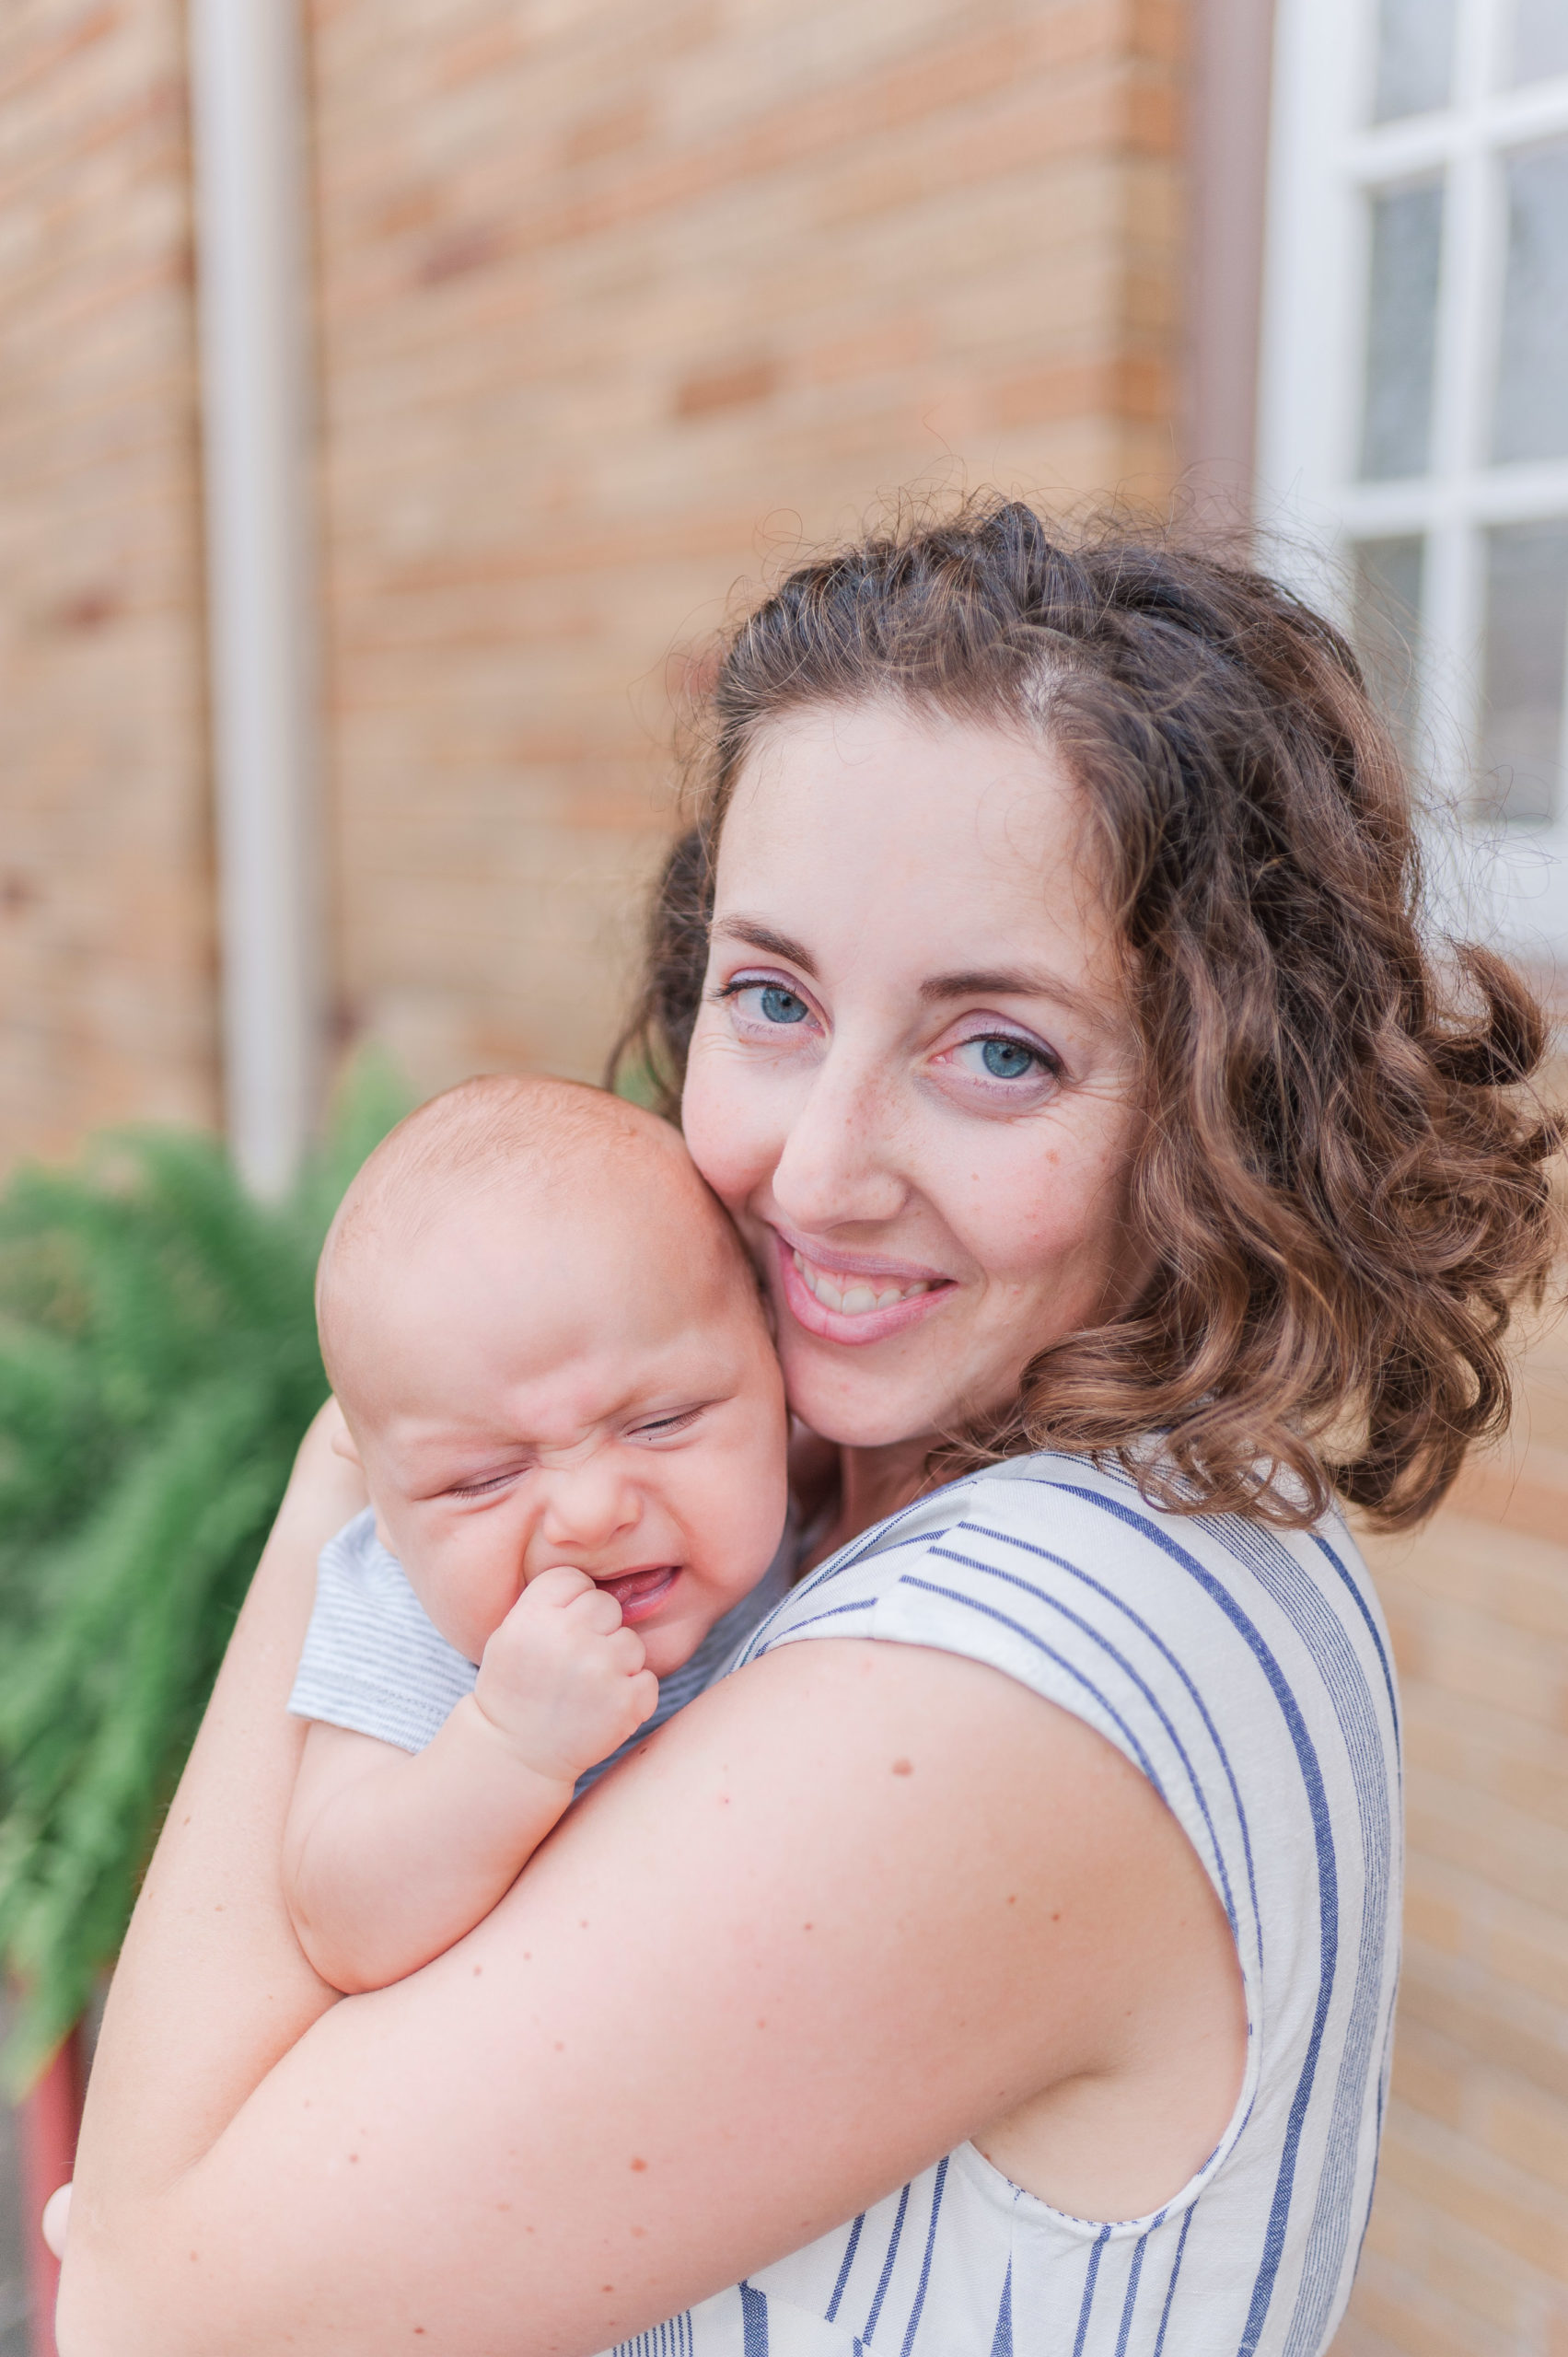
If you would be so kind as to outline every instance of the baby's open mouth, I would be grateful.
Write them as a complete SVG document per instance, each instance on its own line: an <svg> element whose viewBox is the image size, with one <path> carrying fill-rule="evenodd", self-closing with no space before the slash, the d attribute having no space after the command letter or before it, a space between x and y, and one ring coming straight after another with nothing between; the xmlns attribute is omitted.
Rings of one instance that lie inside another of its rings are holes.
<svg viewBox="0 0 1568 2357"><path fill-rule="evenodd" d="M615 1597L621 1608L623 1620L629 1622L645 1618L665 1599L679 1574L679 1564L664 1564L633 1570L617 1575L596 1576L596 1585Z"/></svg>

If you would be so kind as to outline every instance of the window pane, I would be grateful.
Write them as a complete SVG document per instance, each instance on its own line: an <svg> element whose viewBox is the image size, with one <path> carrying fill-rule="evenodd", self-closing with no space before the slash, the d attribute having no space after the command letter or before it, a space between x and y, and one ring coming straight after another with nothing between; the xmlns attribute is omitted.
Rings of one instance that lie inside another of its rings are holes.
<svg viewBox="0 0 1568 2357"><path fill-rule="evenodd" d="M1488 537L1481 755L1483 808L1512 821L1540 822L1559 814L1562 773L1565 655L1568 651L1568 522L1557 520L1494 528Z"/></svg>
<svg viewBox="0 0 1568 2357"><path fill-rule="evenodd" d="M1379 122L1446 106L1450 96L1456 0L1379 0L1375 119ZM1562 0L1539 0L1539 6L1560 6Z"/></svg>
<svg viewBox="0 0 1568 2357"><path fill-rule="evenodd" d="M1370 274L1365 395L1361 459L1361 474L1375 479L1420 474L1428 464L1443 202L1443 181L1434 180L1379 193L1372 201Z"/></svg>
<svg viewBox="0 0 1568 2357"><path fill-rule="evenodd" d="M1500 460L1550 458L1568 454L1568 143L1559 143L1514 155L1507 162L1508 238L1493 454Z"/></svg>
<svg viewBox="0 0 1568 2357"><path fill-rule="evenodd" d="M1370 690L1387 716L1407 761L1411 757L1415 738L1420 625L1424 544L1419 536L1403 536L1363 542L1355 550L1353 636Z"/></svg>
<svg viewBox="0 0 1568 2357"><path fill-rule="evenodd" d="M1568 73L1568 0L1516 0L1512 65L1514 81L1520 83Z"/></svg>

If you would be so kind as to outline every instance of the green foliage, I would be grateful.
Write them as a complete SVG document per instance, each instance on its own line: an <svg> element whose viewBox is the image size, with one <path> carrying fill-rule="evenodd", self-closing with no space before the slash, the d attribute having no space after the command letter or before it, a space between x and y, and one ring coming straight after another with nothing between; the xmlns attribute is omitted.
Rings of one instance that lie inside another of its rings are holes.
<svg viewBox="0 0 1568 2357"><path fill-rule="evenodd" d="M23 1991L3 2072L13 2091L25 2087L85 2007L99 1972L116 1955L145 1861L184 1760L302 1433L325 1395L311 1301L315 1259L336 1202L360 1161L405 1108L386 1068L362 1062L341 1096L329 1138L285 1203L264 1206L248 1195L219 1144L180 1132L121 1132L99 1141L74 1169L24 1168L0 1197L0 1963Z"/></svg>

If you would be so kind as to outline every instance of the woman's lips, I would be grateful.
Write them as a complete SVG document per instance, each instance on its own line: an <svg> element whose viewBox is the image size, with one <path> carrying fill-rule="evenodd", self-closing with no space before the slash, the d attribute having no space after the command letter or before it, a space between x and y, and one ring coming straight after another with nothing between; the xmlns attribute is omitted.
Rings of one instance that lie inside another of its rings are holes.
<svg viewBox="0 0 1568 2357"><path fill-rule="evenodd" d="M629 1624L646 1619L666 1600L679 1574L680 1566L666 1564L640 1569L615 1576L596 1578L596 1585L616 1598L621 1607L623 1622Z"/></svg>
<svg viewBox="0 0 1568 2357"><path fill-rule="evenodd" d="M866 1270L838 1269L815 1262L775 1230L777 1258L784 1300L793 1317L807 1331L826 1340L853 1344L871 1343L900 1332L935 1310L954 1288L951 1280L940 1277L919 1277Z"/></svg>

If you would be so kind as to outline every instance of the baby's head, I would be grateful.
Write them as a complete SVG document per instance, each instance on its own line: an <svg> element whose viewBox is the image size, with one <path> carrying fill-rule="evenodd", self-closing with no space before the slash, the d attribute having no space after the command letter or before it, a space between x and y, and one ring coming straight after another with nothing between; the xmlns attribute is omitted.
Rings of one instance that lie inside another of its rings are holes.
<svg viewBox="0 0 1568 2357"><path fill-rule="evenodd" d="M423 1106L373 1152L346 1194L321 1254L317 1298L323 1357L366 1473L379 1524L436 1628L473 1661L529 1580L558 1563L581 1569L616 1596L660 1677L679 1666L768 1567L785 1515L785 1417L782 1384L754 1274L733 1228L668 1124L600 1091L561 1081L511 1076L471 1080Z"/></svg>

